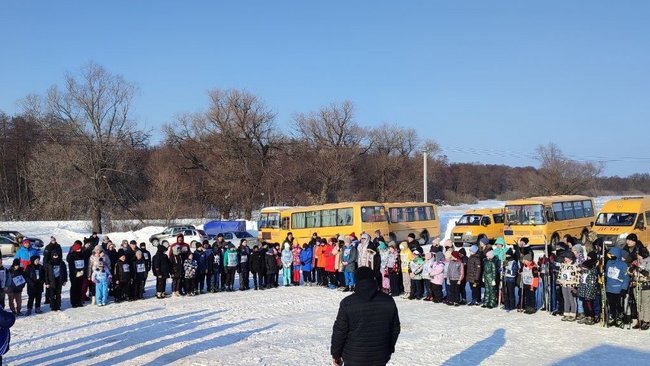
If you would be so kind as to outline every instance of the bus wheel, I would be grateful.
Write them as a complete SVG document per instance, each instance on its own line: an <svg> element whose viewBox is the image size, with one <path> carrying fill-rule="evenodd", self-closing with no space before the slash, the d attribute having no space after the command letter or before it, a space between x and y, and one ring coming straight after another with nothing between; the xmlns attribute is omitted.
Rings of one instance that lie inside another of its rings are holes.
<svg viewBox="0 0 650 366"><path fill-rule="evenodd" d="M588 239L588 232L585 228L582 232L580 240L582 244L586 244L586 243Z"/></svg>

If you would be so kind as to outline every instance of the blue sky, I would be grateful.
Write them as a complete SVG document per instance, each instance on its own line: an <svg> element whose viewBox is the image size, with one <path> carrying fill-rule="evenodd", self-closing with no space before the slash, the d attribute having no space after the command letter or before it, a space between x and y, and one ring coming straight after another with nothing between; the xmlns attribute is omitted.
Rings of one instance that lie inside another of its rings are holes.
<svg viewBox="0 0 650 366"><path fill-rule="evenodd" d="M143 127L154 130L154 140L161 139L160 126L172 122L179 113L201 111L207 107L206 91L212 88L244 88L258 95L277 112L279 128L289 131L293 113L311 111L334 101L350 100L355 103L358 121L366 127L388 122L416 128L423 138L433 138L441 144L450 161L536 165L530 157L537 145L555 141L567 155L580 160L607 160L605 175L650 173L650 152L646 149L650 127L650 1L568 1L414 1L410 2L366 1L104 1L5 1L0 4L0 110L13 114L19 111L16 101L30 93L43 93L50 85L60 83L64 74L92 60L138 84L135 115Z"/></svg>

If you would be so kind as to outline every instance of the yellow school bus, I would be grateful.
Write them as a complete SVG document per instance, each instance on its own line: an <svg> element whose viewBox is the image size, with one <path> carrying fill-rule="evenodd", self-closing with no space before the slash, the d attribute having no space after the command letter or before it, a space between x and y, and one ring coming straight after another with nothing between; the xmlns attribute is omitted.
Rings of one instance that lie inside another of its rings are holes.
<svg viewBox="0 0 650 366"><path fill-rule="evenodd" d="M405 240L409 233L413 233L427 244L429 240L440 236L440 225L438 215L437 206L428 203L418 202L406 202L402 203L386 203L384 204L388 212L389 223L389 239L398 242Z"/></svg>
<svg viewBox="0 0 650 366"><path fill-rule="evenodd" d="M270 243L280 242L285 239L290 218L289 210L293 207L283 206L279 206L277 207L269 207L263 208L260 212L260 219L258 222L258 242L266 241Z"/></svg>
<svg viewBox="0 0 650 366"><path fill-rule="evenodd" d="M553 247L563 236L567 234L577 237L584 243L595 220L593 199L585 196L569 195L535 197L505 202L505 215L504 238L507 244L511 245L516 242L522 237L528 237L530 246L539 246L549 242Z"/></svg>
<svg viewBox="0 0 650 366"><path fill-rule="evenodd" d="M452 239L454 243L478 243L483 237L488 238L492 244L498 237L503 236L504 222L504 208L488 208L484 209L475 209L467 211L463 215L457 222L452 232Z"/></svg>
<svg viewBox="0 0 650 366"><path fill-rule="evenodd" d="M383 233L388 231L388 224L386 212L384 205L376 202L368 201L361 202L348 202L320 205L285 208L273 211L271 207L263 209L260 213L278 214L280 224L273 228L260 228L258 234L261 240L281 243L290 231L300 244L307 243L315 231L320 237L329 238L338 235L348 235L354 232L358 238L363 231L371 235L375 230L379 230Z"/></svg>
<svg viewBox="0 0 650 366"><path fill-rule="evenodd" d="M643 196L639 197L624 197L620 199L611 200L605 203L598 214L593 230L597 233L598 237L603 239L603 243L608 246L615 245L621 247L625 246L626 237L632 233L636 234L641 242L647 246L650 239L650 230L647 229L647 224L650 217L650 196Z"/></svg>

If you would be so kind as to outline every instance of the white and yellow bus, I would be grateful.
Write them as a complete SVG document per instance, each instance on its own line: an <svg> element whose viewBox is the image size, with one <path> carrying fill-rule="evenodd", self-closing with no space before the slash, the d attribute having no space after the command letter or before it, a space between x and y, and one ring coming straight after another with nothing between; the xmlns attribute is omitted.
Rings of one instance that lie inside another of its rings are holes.
<svg viewBox="0 0 650 366"><path fill-rule="evenodd" d="M440 236L440 227L437 206L429 203L417 202L405 202L401 203L386 203L384 204L388 213L389 239L396 242L405 241L409 233L414 233L425 244L429 243L429 240Z"/></svg>
<svg viewBox="0 0 650 366"><path fill-rule="evenodd" d="M497 237L503 236L504 224L504 208L487 208L485 209L475 209L465 212L461 218L456 223L451 235L452 239L455 244L468 243L477 243L484 237L490 240L493 244Z"/></svg>
<svg viewBox="0 0 650 366"><path fill-rule="evenodd" d="M371 235L376 229L384 233L389 231L388 221L384 205L376 202L368 201L361 202L348 202L299 207L267 208L262 209L260 223L265 219L274 225L260 225L258 235L260 240L281 243L290 231L300 244L307 243L315 231L320 237L329 238L338 235L348 235L354 232L358 238L363 231Z"/></svg>
<svg viewBox="0 0 650 366"><path fill-rule="evenodd" d="M647 246L650 239L650 230L648 230L648 222L650 219L650 196L642 196L640 197L624 197L620 199L611 200L605 203L598 214L593 230L599 237L603 239L603 244L607 246L615 246L624 247L628 235L634 233L643 244Z"/></svg>
<svg viewBox="0 0 650 366"><path fill-rule="evenodd" d="M504 238L507 244L511 245L515 243L522 237L528 237L530 246L537 246L549 243L553 246L568 234L580 238L581 242L586 242L589 231L595 222L594 205L593 199L585 196L569 195L534 197L505 202L505 215Z"/></svg>

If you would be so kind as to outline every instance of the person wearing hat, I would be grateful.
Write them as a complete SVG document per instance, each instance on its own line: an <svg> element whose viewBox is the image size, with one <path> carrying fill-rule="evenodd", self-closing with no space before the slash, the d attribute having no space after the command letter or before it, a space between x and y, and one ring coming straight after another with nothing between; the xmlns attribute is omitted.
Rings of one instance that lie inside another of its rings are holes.
<svg viewBox="0 0 650 366"><path fill-rule="evenodd" d="M431 266L429 271L430 279L432 286L432 301L435 303L441 303L443 300L443 285L445 278L444 271L445 273L445 257L443 252L439 251L435 253L435 258L433 258Z"/></svg>
<svg viewBox="0 0 650 366"><path fill-rule="evenodd" d="M169 258L170 270L170 274L172 278L172 297L177 297L181 296L183 290L184 270L184 260L181 254L180 247L174 247L172 255Z"/></svg>
<svg viewBox="0 0 650 366"><path fill-rule="evenodd" d="M472 306L481 304L481 291L482 287L481 285L483 266L483 253L476 245L472 245L469 250L471 254L467 262L467 274L466 279L470 286L472 298L468 305Z"/></svg>
<svg viewBox="0 0 650 366"><path fill-rule="evenodd" d="M562 297L564 301L563 308L563 316L562 321L575 321L577 316L576 289L578 282L578 270L575 264L575 254L570 250L565 250L562 257L564 262L560 266L559 277L557 283L561 286L562 292Z"/></svg>
<svg viewBox="0 0 650 366"><path fill-rule="evenodd" d="M143 256L141 251L137 250L135 253L135 259L132 264L133 276L133 283L131 287L131 293L130 298L134 300L142 300L144 297L144 289L147 277L147 267Z"/></svg>
<svg viewBox="0 0 650 366"><path fill-rule="evenodd" d="M376 230L375 230L372 242L373 243L373 247L377 248L380 242L384 242L385 243L386 241L382 235L381 231L378 229Z"/></svg>
<svg viewBox="0 0 650 366"><path fill-rule="evenodd" d="M395 242L391 241L388 245L388 251L386 255L386 269L382 276L388 276L389 280L389 292L390 296L395 297L400 296L400 284L399 275L401 270L399 264L399 254L397 251L397 246Z"/></svg>
<svg viewBox="0 0 650 366"><path fill-rule="evenodd" d="M16 253L15 258L19 259L21 267L25 270L31 262L31 257L39 254L37 249L32 248L30 241L27 239L23 239L22 246L18 249Z"/></svg>
<svg viewBox="0 0 650 366"><path fill-rule="evenodd" d="M420 244L416 239L416 237L414 233L409 233L407 237L407 243L408 247L411 251L412 252L416 250L421 253L423 253L423 250Z"/></svg>
<svg viewBox="0 0 650 366"><path fill-rule="evenodd" d="M409 265L409 274L411 281L411 292L408 298L410 300L422 300L424 292L423 283L423 279L422 275L424 268L424 260L421 255L421 251L415 250L413 253L413 259Z"/></svg>
<svg viewBox="0 0 650 366"><path fill-rule="evenodd" d="M532 254L526 254L523 258L523 262L521 275L522 289L524 296L524 302L522 308L525 314L532 314L537 311L536 300L536 291L539 286L539 270L534 260Z"/></svg>
<svg viewBox="0 0 650 366"><path fill-rule="evenodd" d="M238 254L234 246L231 242L227 242L227 249L224 255L224 266L226 270L226 287L225 291L231 292L234 291L234 285L236 272L239 267L239 263Z"/></svg>
<svg viewBox="0 0 650 366"><path fill-rule="evenodd" d="M617 247L612 247L607 254L608 259L605 270L606 280L606 293L610 319L604 319L608 326L617 326L622 328L624 326L622 301L627 294L630 282L630 278L628 272L628 265L622 259L623 251Z"/></svg>
<svg viewBox="0 0 650 366"><path fill-rule="evenodd" d="M626 237L625 246L624 250L629 253L626 260L627 264L629 265L636 261L640 258L647 257L648 255L648 250L639 240L637 234L631 233Z"/></svg>
<svg viewBox="0 0 650 366"><path fill-rule="evenodd" d="M400 251L399 252L402 278L404 294L402 298L406 298L410 297L411 287L411 280L409 275L410 267L410 263L413 259L413 255L411 250L406 242L402 242L399 246Z"/></svg>
<svg viewBox="0 0 650 366"><path fill-rule="evenodd" d="M583 304L584 310L584 317L577 322L580 324L593 325L595 317L594 306L594 301L596 297L598 285L597 253L591 251L588 255L588 259L584 261L580 267L580 282L578 286L578 295L580 300Z"/></svg>
<svg viewBox="0 0 650 366"><path fill-rule="evenodd" d="M355 292L341 300L337 316L333 326L330 351L333 365L384 365L388 363L395 350L395 345L400 333L400 324L398 310L394 300L389 296L378 291L378 285L375 280L374 272L369 267L361 267L354 273L358 281Z"/></svg>
<svg viewBox="0 0 650 366"><path fill-rule="evenodd" d="M177 248L179 249L179 252L183 257L184 260L190 250L190 245L184 242L184 237L183 233L178 233L176 238L176 242L171 245L170 244L169 250L169 254L168 254L170 258L174 255L174 249Z"/></svg>
<svg viewBox="0 0 650 366"><path fill-rule="evenodd" d="M78 240L72 245L71 249L66 258L68 265L68 272L71 284L70 291L70 302L72 307L75 308L83 306L82 297L82 285L86 278L87 266L87 262L82 250L82 242Z"/></svg>
<svg viewBox="0 0 650 366"><path fill-rule="evenodd" d="M103 262L100 262L94 270L91 276L91 281L93 282L95 289L95 294L96 304L99 306L105 306L108 302L108 298L109 286L112 281L112 277L110 273L106 268ZM102 248L98 246L97 248Z"/></svg>
<svg viewBox="0 0 650 366"><path fill-rule="evenodd" d="M636 285L638 288L637 293L639 296L636 300L638 316L638 321L634 329L646 330L650 329L650 256L646 253L640 253L640 257L638 261L638 266L634 271Z"/></svg>
<svg viewBox="0 0 650 366"><path fill-rule="evenodd" d="M152 270L153 274L156 278L156 297L159 299L164 299L166 296L166 282L170 275L171 269L171 265L169 257L165 254L165 246L159 245L156 249L156 253L153 257L152 262ZM220 262L220 259L217 259L217 262Z"/></svg>
<svg viewBox="0 0 650 366"><path fill-rule="evenodd" d="M131 267L131 263L127 262L126 257L126 253L120 252L118 260L115 266L115 275L116 285L114 291L115 302L119 303L125 300L131 300L127 297L131 294L131 289L133 278L133 272Z"/></svg>
<svg viewBox="0 0 650 366"><path fill-rule="evenodd" d="M342 250L341 259L343 268L345 285L344 292L351 291L354 289L355 283L354 273L356 269L357 265L358 254L357 249L351 242L350 238L345 238L344 242L344 246Z"/></svg>
<svg viewBox="0 0 650 366"><path fill-rule="evenodd" d="M11 275L11 280L7 289L7 293L9 302L9 306L11 310L16 316L20 316L25 315L21 312L22 304L22 292L25 286L26 282L24 270L21 265L20 260L21 259L15 258L9 270L9 274Z"/></svg>
<svg viewBox="0 0 650 366"><path fill-rule="evenodd" d="M506 253L504 265L504 279L503 298L504 310L509 311L516 309L516 300L515 295L516 285L516 281L519 270L519 265L518 261L514 257L514 253L512 249L508 249Z"/></svg>
<svg viewBox="0 0 650 366"><path fill-rule="evenodd" d="M62 287L66 285L68 276L66 264L65 266L60 255L57 251L53 251L48 262L45 266L46 279L45 283L46 289L50 289L49 296L50 294L49 304L52 311L61 311L61 295Z"/></svg>
<svg viewBox="0 0 650 366"><path fill-rule="evenodd" d="M31 315L35 304L35 312L40 315L41 311L41 303L45 280L45 269L40 263L40 256L36 255L31 258L31 262L25 271L25 276L27 283L27 290L28 298L27 311L26 315Z"/></svg>
<svg viewBox="0 0 650 366"><path fill-rule="evenodd" d="M461 301L461 297L460 293L461 289L461 285L463 282L465 270L464 265L462 261L462 257L458 250L451 253L451 260L448 265L447 272L447 277L449 281L449 292L447 298L447 304L453 306L459 306Z"/></svg>
<svg viewBox="0 0 650 366"><path fill-rule="evenodd" d="M490 309L497 307L497 276L498 258L495 257L493 250L489 250L491 251L486 252L484 261L483 268L482 278L485 289L485 293L484 300L482 307Z"/></svg>

